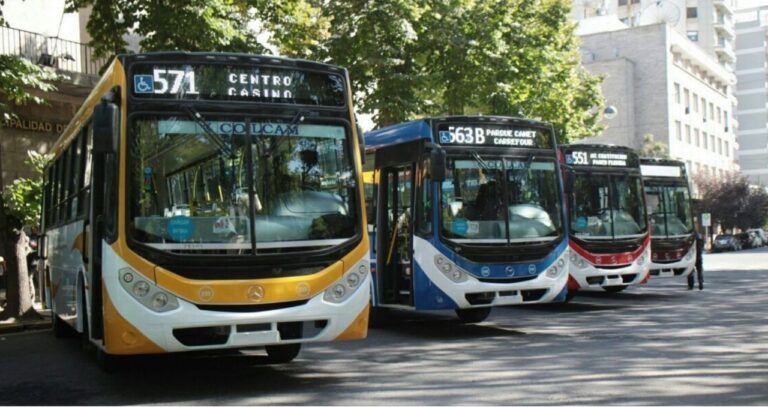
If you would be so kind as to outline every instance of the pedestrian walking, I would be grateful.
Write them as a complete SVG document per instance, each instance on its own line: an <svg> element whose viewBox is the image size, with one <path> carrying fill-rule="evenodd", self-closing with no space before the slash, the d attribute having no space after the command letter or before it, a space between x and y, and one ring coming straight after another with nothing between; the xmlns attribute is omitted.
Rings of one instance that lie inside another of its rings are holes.
<svg viewBox="0 0 768 407"><path fill-rule="evenodd" d="M688 276L688 289L691 290L694 288L694 274L696 274L698 281L699 290L703 290L703 258L704 240L702 235L697 231L695 232L696 240L696 250L695 269Z"/></svg>

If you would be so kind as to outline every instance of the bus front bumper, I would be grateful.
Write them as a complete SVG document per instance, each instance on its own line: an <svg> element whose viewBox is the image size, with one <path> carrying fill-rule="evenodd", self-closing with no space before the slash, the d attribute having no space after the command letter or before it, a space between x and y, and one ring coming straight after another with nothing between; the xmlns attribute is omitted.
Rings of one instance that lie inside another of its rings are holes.
<svg viewBox="0 0 768 407"><path fill-rule="evenodd" d="M139 302L120 285L115 267L109 267L104 276L107 306L114 315L105 315L105 331L108 331L105 349L108 353L121 354L193 351L201 350L232 349L285 344L364 338L367 334L371 276L367 274L354 291L340 303L326 301L324 290L300 304L265 304L265 310L248 311L248 306L238 307L196 305L177 296L178 308L162 313L156 312ZM135 346L143 340L154 346Z"/></svg>

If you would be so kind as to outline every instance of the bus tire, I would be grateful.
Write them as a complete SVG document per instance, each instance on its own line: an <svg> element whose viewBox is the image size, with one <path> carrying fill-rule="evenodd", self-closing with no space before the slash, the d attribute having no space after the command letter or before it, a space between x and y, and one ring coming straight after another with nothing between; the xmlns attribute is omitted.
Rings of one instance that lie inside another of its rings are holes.
<svg viewBox="0 0 768 407"><path fill-rule="evenodd" d="M301 348L300 342L295 344L279 345L273 345L265 346L265 351L266 349L268 363L273 364L281 364L290 362L297 357Z"/></svg>
<svg viewBox="0 0 768 407"><path fill-rule="evenodd" d="M82 317L81 347L84 352L91 352L93 349L93 345L90 338L90 332L88 318L88 313L86 304L85 289L83 284L81 289L81 293L80 306L79 313Z"/></svg>
<svg viewBox="0 0 768 407"><path fill-rule="evenodd" d="M489 315L491 311L491 307L483 307L481 308L455 309L455 311L461 322L466 324L471 323L478 323L484 321Z"/></svg>
<svg viewBox="0 0 768 407"><path fill-rule="evenodd" d="M112 373L118 370L119 363L120 361L119 356L109 354L99 347L96 347L96 362L98 366L103 372L108 373Z"/></svg>
<svg viewBox="0 0 768 407"><path fill-rule="evenodd" d="M52 328L55 338L64 338L72 336L72 331L70 327L52 310Z"/></svg>
<svg viewBox="0 0 768 407"><path fill-rule="evenodd" d="M620 285L618 286L607 286L601 287L606 291L612 293L617 293L622 291L628 287L627 285Z"/></svg>

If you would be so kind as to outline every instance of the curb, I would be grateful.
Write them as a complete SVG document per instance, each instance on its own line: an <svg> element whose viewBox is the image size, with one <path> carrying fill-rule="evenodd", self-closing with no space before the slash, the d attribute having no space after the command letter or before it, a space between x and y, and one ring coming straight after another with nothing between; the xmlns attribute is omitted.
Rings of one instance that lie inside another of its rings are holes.
<svg viewBox="0 0 768 407"><path fill-rule="evenodd" d="M15 333L27 331L32 331L49 329L53 326L49 317L44 320L32 322L26 322L6 324L0 324L0 335L5 334Z"/></svg>

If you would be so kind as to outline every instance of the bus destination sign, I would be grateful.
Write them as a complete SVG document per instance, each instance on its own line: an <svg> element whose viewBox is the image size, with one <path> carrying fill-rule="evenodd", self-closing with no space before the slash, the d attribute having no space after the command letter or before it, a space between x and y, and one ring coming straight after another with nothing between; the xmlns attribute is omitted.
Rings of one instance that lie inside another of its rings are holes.
<svg viewBox="0 0 768 407"><path fill-rule="evenodd" d="M576 150L567 152L565 156L566 164L577 166L593 166L616 167L627 167L628 165L629 157L627 153L621 152L595 151L583 151Z"/></svg>
<svg viewBox="0 0 768 407"><path fill-rule="evenodd" d="M552 148L550 133L542 129L506 125L486 124L451 124L445 123L438 126L438 142L443 145L462 145L485 146L540 148Z"/></svg>
<svg viewBox="0 0 768 407"><path fill-rule="evenodd" d="M293 68L211 64L162 65L152 64L136 64L132 70L132 90L135 97L147 99L172 99L228 101L333 106L341 107L345 105L345 86L343 77L335 73L324 73Z"/></svg>

